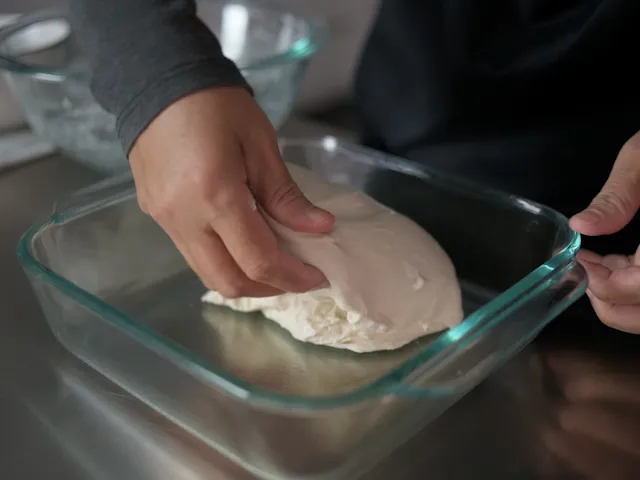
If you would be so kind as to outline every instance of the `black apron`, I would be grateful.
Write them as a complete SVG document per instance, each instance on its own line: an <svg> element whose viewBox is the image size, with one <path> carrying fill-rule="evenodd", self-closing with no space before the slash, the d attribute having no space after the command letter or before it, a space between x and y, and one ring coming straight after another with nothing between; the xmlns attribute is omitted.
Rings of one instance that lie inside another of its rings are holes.
<svg viewBox="0 0 640 480"><path fill-rule="evenodd" d="M571 215L585 207L603 184L623 143L640 129L640 0L383 0L362 57L355 85L355 101L364 129L364 142L369 146L414 160L440 170L532 199ZM632 252L640 241L640 229L637 221L622 234L597 240L585 239L585 245L600 251Z"/></svg>

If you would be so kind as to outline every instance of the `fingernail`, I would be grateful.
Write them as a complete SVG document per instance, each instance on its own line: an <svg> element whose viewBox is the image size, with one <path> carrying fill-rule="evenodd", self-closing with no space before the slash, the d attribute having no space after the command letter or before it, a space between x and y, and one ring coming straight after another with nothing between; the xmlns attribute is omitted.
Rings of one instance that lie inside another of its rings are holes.
<svg viewBox="0 0 640 480"><path fill-rule="evenodd" d="M309 291L316 291L325 289L330 288L330 283L326 280L324 280L310 289Z"/></svg>
<svg viewBox="0 0 640 480"><path fill-rule="evenodd" d="M600 264L595 263L585 260L581 260L580 262L584 267L587 271L589 277L594 277L601 280L607 280L610 276L612 272L606 267Z"/></svg>
<svg viewBox="0 0 640 480"><path fill-rule="evenodd" d="M602 215L599 211L592 209L587 209L578 214L573 217L575 219L586 223L593 224L597 223L603 218Z"/></svg>
<svg viewBox="0 0 640 480"><path fill-rule="evenodd" d="M598 264L602 262L603 257L596 253L585 249L581 249L576 256L577 260L581 262L586 261Z"/></svg>
<svg viewBox="0 0 640 480"><path fill-rule="evenodd" d="M306 211L306 215L312 222L317 223L328 223L333 221L333 216L328 212L319 208L315 207L311 207Z"/></svg>

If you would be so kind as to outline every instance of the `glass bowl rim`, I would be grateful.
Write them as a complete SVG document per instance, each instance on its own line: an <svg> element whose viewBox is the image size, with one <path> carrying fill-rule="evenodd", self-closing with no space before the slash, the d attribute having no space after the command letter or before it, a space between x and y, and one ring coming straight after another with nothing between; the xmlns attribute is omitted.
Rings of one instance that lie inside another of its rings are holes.
<svg viewBox="0 0 640 480"><path fill-rule="evenodd" d="M307 60L323 48L329 37L329 30L327 22L321 17L296 8L294 9L259 3L249 0L197 0L197 3L211 3L223 5L239 5L251 9L282 15L290 15L303 22L308 26L308 35L299 39L284 52L258 59L246 64L238 64L238 68L244 73ZM0 69L12 73L31 77L39 80L53 82L61 82L70 80L74 78L67 67L49 67L23 62L10 55L4 54L0 51ZM69 22L69 8L57 7L21 15L0 28L0 46L12 36L24 29L39 23L55 20L62 20Z"/></svg>

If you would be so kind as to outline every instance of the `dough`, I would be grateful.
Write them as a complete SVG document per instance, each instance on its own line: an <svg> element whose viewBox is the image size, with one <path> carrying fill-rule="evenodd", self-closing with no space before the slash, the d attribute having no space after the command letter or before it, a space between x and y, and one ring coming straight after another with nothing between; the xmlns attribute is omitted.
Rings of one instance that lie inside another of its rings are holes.
<svg viewBox="0 0 640 480"><path fill-rule="evenodd" d="M329 288L301 294L284 294L276 297L227 299L212 291L205 293L203 301L245 312L259 311L291 333L297 340L360 352L397 349L424 335L449 328L461 322L463 315L460 288L453 265L446 253L431 236L411 220L383 206L364 193L323 181L309 170L293 165L288 165L291 174L302 190L313 203L333 213L336 218L335 226L328 235L315 235L296 232L268 218L283 248L304 261L319 268L331 283Z"/></svg>

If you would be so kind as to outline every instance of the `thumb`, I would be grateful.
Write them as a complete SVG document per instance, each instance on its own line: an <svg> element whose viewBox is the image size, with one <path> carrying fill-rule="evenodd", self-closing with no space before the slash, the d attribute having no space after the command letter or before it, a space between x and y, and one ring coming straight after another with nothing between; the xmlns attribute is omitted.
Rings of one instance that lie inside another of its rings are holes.
<svg viewBox="0 0 640 480"><path fill-rule="evenodd" d="M587 208L573 217L570 222L571 227L579 233L589 236L609 235L618 232L628 224L634 216L640 205L640 201L630 196L630 192L621 190L617 191L604 187Z"/></svg>
<svg viewBox="0 0 640 480"><path fill-rule="evenodd" d="M300 189L287 172L281 174L281 178L270 178L270 184L265 186L264 190L266 194L259 199L260 204L269 215L278 222L294 230L309 233L323 233L329 231L333 225L335 219L331 213L312 204L304 195Z"/></svg>
<svg viewBox="0 0 640 480"><path fill-rule="evenodd" d="M329 231L333 226L335 219L331 213L312 204L306 197L291 176L280 156L277 146L269 156L268 160L261 165L264 168L255 168L255 164L248 167L248 178L251 189L255 196L257 201L264 211L276 221L294 230L309 233L324 233Z"/></svg>
<svg viewBox="0 0 640 480"><path fill-rule="evenodd" d="M586 209L574 216L570 222L571 227L579 233L590 236L608 235L618 232L630 222L640 207L640 151L625 152L624 147L617 160L607 181L600 192Z"/></svg>

